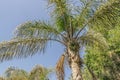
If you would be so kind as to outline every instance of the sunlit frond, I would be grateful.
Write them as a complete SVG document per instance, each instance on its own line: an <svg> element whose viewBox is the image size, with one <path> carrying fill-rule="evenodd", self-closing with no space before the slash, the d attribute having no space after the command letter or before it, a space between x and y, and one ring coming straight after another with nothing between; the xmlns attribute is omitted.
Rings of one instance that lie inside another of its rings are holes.
<svg viewBox="0 0 120 80"><path fill-rule="evenodd" d="M13 79L14 80L19 79L24 80L28 80L28 74L25 70L16 68L17 67L12 67L12 66L8 68L5 72L6 79L9 80Z"/></svg>
<svg viewBox="0 0 120 80"><path fill-rule="evenodd" d="M78 39L84 43L88 44L86 45L94 46L94 45L98 46L102 49L107 49L108 48L108 44L107 44L106 40L103 35L99 33L92 30L89 30L86 35L81 36L81 37Z"/></svg>
<svg viewBox="0 0 120 80"><path fill-rule="evenodd" d="M31 71L29 75L29 80L36 80L34 79L41 80L46 80L47 78L47 76L50 72L51 71L46 68L40 65L36 65Z"/></svg>
<svg viewBox="0 0 120 80"><path fill-rule="evenodd" d="M34 38L28 38L24 39L18 39L14 40L16 39L6 42L4 42L0 43L0 61L8 60L14 58L20 58L24 57L31 56L38 52L44 52L44 50L46 47L47 42L49 39Z"/></svg>
<svg viewBox="0 0 120 80"><path fill-rule="evenodd" d="M63 54L60 58L56 65L56 72L58 80L64 80L64 75L65 77L64 72L64 67L65 59L65 55Z"/></svg>
<svg viewBox="0 0 120 80"><path fill-rule="evenodd" d="M119 20L117 19L120 19L119 16L120 18L120 0L110 0L105 4L100 6L97 10L93 16L88 22L89 26L95 29L96 30L106 32L103 30L107 30L115 27L115 25L119 23Z"/></svg>
<svg viewBox="0 0 120 80"><path fill-rule="evenodd" d="M29 21L25 23L18 26L16 29L15 33L15 37L24 38L28 38L33 37L42 38L47 37L45 38L51 37L55 37L61 34L60 33L58 30L56 30L58 29L48 23L46 22L47 23L40 21Z"/></svg>
<svg viewBox="0 0 120 80"><path fill-rule="evenodd" d="M21 78L26 77L27 79L28 75L28 74L25 70L19 69L15 67L12 67L12 66L8 68L5 72L5 74L6 78L15 77L21 76Z"/></svg>

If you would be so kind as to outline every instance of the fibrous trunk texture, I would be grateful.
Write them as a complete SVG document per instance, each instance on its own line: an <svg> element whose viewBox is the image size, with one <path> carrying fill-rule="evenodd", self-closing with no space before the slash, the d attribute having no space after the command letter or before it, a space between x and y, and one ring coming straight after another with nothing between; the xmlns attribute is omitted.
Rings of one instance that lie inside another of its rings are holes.
<svg viewBox="0 0 120 80"><path fill-rule="evenodd" d="M80 70L82 63L79 55L79 51L73 51L69 49L68 50L68 57L69 65L72 71L72 76L73 80L83 80L82 77L81 73L82 75L81 70L81 68Z"/></svg>

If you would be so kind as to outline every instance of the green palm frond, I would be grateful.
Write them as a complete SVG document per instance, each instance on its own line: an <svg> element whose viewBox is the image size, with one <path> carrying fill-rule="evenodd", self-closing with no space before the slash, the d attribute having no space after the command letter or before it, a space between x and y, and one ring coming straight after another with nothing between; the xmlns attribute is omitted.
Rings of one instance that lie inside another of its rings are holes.
<svg viewBox="0 0 120 80"><path fill-rule="evenodd" d="M50 70L40 65L36 65L31 71L29 75L29 80L36 80L34 79L41 80L47 80L47 76L50 72Z"/></svg>
<svg viewBox="0 0 120 80"><path fill-rule="evenodd" d="M52 14L53 14L54 19L55 17L55 23L57 26L58 28L59 26L59 30L62 31L68 31L68 24L69 20L68 22L69 13L70 14L67 6L68 6L67 0L49 0L49 4L53 4L54 5L54 9Z"/></svg>
<svg viewBox="0 0 120 80"><path fill-rule="evenodd" d="M36 38L40 37L44 38L45 37L46 38L51 37L55 37L59 35L63 36L61 35L63 34L59 34L61 33L57 30L57 28L53 26L48 23L40 21L29 21L25 23L18 26L16 29L15 33L15 37L21 38L25 38L29 37L27 38L32 37L38 37Z"/></svg>
<svg viewBox="0 0 120 80"><path fill-rule="evenodd" d="M108 45L105 38L104 38L102 34L99 33L92 30L89 30L86 35L81 36L81 37L78 39L84 43L88 44L86 45L94 46L94 45L98 46L102 49L107 49L108 47Z"/></svg>
<svg viewBox="0 0 120 80"><path fill-rule="evenodd" d="M88 22L89 26L96 30L101 31L107 30L115 27L115 25L119 23L119 20L117 19L120 19L120 0L110 0L105 4L100 6L96 11L93 16Z"/></svg>
<svg viewBox="0 0 120 80"><path fill-rule="evenodd" d="M91 16L90 12L91 14L91 8L93 1L90 0L90 1L85 2L81 3L81 7L77 7L75 10L77 12L77 16L75 17L74 22L75 26L79 28L84 27L83 25L84 25L89 17L90 16Z"/></svg>
<svg viewBox="0 0 120 80"><path fill-rule="evenodd" d="M6 77L9 77L13 75L13 74L16 75L16 76L22 74L20 75L28 76L27 72L24 70L16 68L16 67L11 66L5 71Z"/></svg>
<svg viewBox="0 0 120 80"><path fill-rule="evenodd" d="M0 53L0 59L1 61L8 60L14 58L20 58L24 57L31 56L38 52L44 52L44 50L46 47L47 42L49 39L34 38L26 38L24 39L14 39L10 41L6 42L4 42L0 43L0 51L1 55Z"/></svg>
<svg viewBox="0 0 120 80"><path fill-rule="evenodd" d="M56 65L56 72L58 80L64 80L64 75L65 77L64 72L64 67L65 63L64 65L65 61L65 55L63 54L58 61Z"/></svg>
<svg viewBox="0 0 120 80"><path fill-rule="evenodd" d="M120 20L120 1L118 0L113 0L105 1L105 3L102 2L97 5L97 8L96 5L94 5L95 1L94 0L92 1L88 2L90 3L85 3L88 4L81 9L84 10L80 12L84 14L82 15L83 14L77 15L79 16L75 18L78 20L75 20L77 24L78 23L80 24L76 26L81 28L80 29L78 33L79 35L80 33L86 26L87 25L91 28L97 31L99 31L103 33L104 33L108 30L116 27L114 26L118 24L119 24ZM83 23L80 22L82 21ZM80 21L79 19L80 17Z"/></svg>
<svg viewBox="0 0 120 80"><path fill-rule="evenodd" d="M11 66L12 67L10 67L5 71L5 75L6 77L10 77L12 73L13 72L17 69L16 68Z"/></svg>
<svg viewBox="0 0 120 80"><path fill-rule="evenodd" d="M17 67L12 67L12 66L8 68L5 72L6 80L12 80L10 79L15 80L28 80L28 74L25 70L16 68Z"/></svg>

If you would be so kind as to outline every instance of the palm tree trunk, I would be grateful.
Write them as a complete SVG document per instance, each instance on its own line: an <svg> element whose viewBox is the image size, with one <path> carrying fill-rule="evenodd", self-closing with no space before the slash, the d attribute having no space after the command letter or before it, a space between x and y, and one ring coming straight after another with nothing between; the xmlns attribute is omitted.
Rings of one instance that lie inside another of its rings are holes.
<svg viewBox="0 0 120 80"><path fill-rule="evenodd" d="M81 70L81 68L80 70L82 63L80 59L79 52L80 51L75 52L77 51L73 51L69 49L68 50L68 57L69 65L72 71L72 76L73 80L83 80L82 77L81 73L82 75Z"/></svg>

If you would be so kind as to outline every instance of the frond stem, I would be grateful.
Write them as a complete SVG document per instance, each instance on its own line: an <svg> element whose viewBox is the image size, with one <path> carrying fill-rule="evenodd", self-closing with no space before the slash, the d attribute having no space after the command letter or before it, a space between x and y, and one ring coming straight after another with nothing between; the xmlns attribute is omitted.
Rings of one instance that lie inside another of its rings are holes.
<svg viewBox="0 0 120 80"><path fill-rule="evenodd" d="M83 29L80 29L75 37L76 40L82 30L85 28L88 23L87 23L81 28Z"/></svg>
<svg viewBox="0 0 120 80"><path fill-rule="evenodd" d="M57 39L53 39L49 38L50 39L43 39L46 40L50 40L58 42L66 46L67 44L64 42Z"/></svg>

